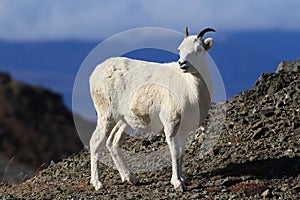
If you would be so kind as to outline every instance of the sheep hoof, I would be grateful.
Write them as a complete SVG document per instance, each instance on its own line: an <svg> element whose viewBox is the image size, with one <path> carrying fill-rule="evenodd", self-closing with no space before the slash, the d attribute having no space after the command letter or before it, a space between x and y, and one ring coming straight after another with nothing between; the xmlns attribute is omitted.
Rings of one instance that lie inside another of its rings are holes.
<svg viewBox="0 0 300 200"><path fill-rule="evenodd" d="M171 181L172 186L173 185L175 190L177 191L184 192L185 191L185 187L184 182L178 179L172 178Z"/></svg>
<svg viewBox="0 0 300 200"><path fill-rule="evenodd" d="M103 188L103 184L99 181L91 181L90 183L94 186L95 190L99 190L99 189Z"/></svg>
<svg viewBox="0 0 300 200"><path fill-rule="evenodd" d="M186 191L186 189L184 185L181 185L175 189L177 190L175 191L184 192Z"/></svg>
<svg viewBox="0 0 300 200"><path fill-rule="evenodd" d="M132 175L132 173L129 177L128 182L132 185L137 185L139 181L138 180L135 175Z"/></svg>

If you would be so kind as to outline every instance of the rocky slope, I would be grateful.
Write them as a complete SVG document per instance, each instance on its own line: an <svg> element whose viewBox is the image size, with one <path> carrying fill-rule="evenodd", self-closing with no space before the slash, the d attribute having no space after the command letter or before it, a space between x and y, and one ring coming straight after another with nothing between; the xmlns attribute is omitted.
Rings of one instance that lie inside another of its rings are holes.
<svg viewBox="0 0 300 200"><path fill-rule="evenodd" d="M283 71L279 73L266 73L261 76L251 90L242 92L224 104L214 105L210 113L211 117L207 119L205 125L198 130L195 135L191 135L190 145L185 154L183 171L186 178L186 192L182 193L174 190L169 182L171 175L171 166L166 166L158 170L137 173L140 182L136 187L126 183L122 183L117 171L111 167L100 163L101 178L106 188L95 191L89 183L90 173L89 153L84 150L44 170L33 178L21 184L10 186L3 186L0 190L8 198L12 198L12 194L15 198L34 199L264 199L296 199L300 197L300 78L300 72ZM165 145L163 135L157 135L141 138L134 136L128 137L123 146L128 151L136 152L145 151L153 151ZM201 144L208 143L217 139L217 144L212 148ZM224 113L227 118L222 122ZM220 131L221 135L212 133ZM203 152L209 153L204 157Z"/></svg>
<svg viewBox="0 0 300 200"><path fill-rule="evenodd" d="M45 168L52 160L56 162L70 155L75 152L79 152L82 147L81 142L77 135L71 112L64 106L61 96L43 88L35 86L31 86L12 80L8 74L0 73L0 152L8 159L1 159L0 164L0 181L5 175L5 180L9 180L12 183L26 178L26 172L30 176L35 171L41 168ZM17 169L20 162L23 166L19 171ZM3 173L7 167L10 172ZM22 171L23 177L19 176ZM16 169L15 171L10 169Z"/></svg>

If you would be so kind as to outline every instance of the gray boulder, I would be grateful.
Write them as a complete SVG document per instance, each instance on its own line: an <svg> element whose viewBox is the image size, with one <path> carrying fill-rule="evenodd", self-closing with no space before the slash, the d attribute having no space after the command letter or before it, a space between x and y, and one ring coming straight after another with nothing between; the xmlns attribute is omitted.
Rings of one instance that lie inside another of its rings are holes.
<svg viewBox="0 0 300 200"><path fill-rule="evenodd" d="M276 70L277 73L282 72L289 72L293 71L296 72L300 72L300 57L298 58L296 59L298 60L292 61L282 61L278 66Z"/></svg>

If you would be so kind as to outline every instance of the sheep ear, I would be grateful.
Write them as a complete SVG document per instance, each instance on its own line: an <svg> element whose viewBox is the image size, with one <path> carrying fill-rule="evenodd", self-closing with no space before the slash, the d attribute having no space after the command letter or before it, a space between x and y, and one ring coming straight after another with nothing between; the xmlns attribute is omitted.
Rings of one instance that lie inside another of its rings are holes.
<svg viewBox="0 0 300 200"><path fill-rule="evenodd" d="M189 36L188 29L188 27L186 27L185 30L185 38Z"/></svg>
<svg viewBox="0 0 300 200"><path fill-rule="evenodd" d="M203 45L205 50L207 51L212 48L213 44L213 39L212 38L208 38L204 40L204 44Z"/></svg>

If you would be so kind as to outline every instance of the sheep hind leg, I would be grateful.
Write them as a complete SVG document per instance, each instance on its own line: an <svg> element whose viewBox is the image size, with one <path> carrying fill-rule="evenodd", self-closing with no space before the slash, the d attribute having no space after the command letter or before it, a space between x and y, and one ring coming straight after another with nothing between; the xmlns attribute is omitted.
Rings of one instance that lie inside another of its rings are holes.
<svg viewBox="0 0 300 200"><path fill-rule="evenodd" d="M101 148L104 147L105 143L107 139L107 133L109 133L112 128L114 124L114 122L112 123L111 121L107 120L98 120L96 129L95 129L90 140L90 149L91 169L91 177L90 182L95 188L97 190L103 187L103 184L100 182L99 177L98 166L98 162L100 158Z"/></svg>
<svg viewBox="0 0 300 200"><path fill-rule="evenodd" d="M128 125L127 125L124 121L120 120L113 129L107 141L106 145L109 150L111 154L111 156L118 170L122 180L122 182L128 181L129 183L134 185L137 184L137 180L135 176L131 173L123 157L121 148L120 147L126 135L126 133L124 132Z"/></svg>

